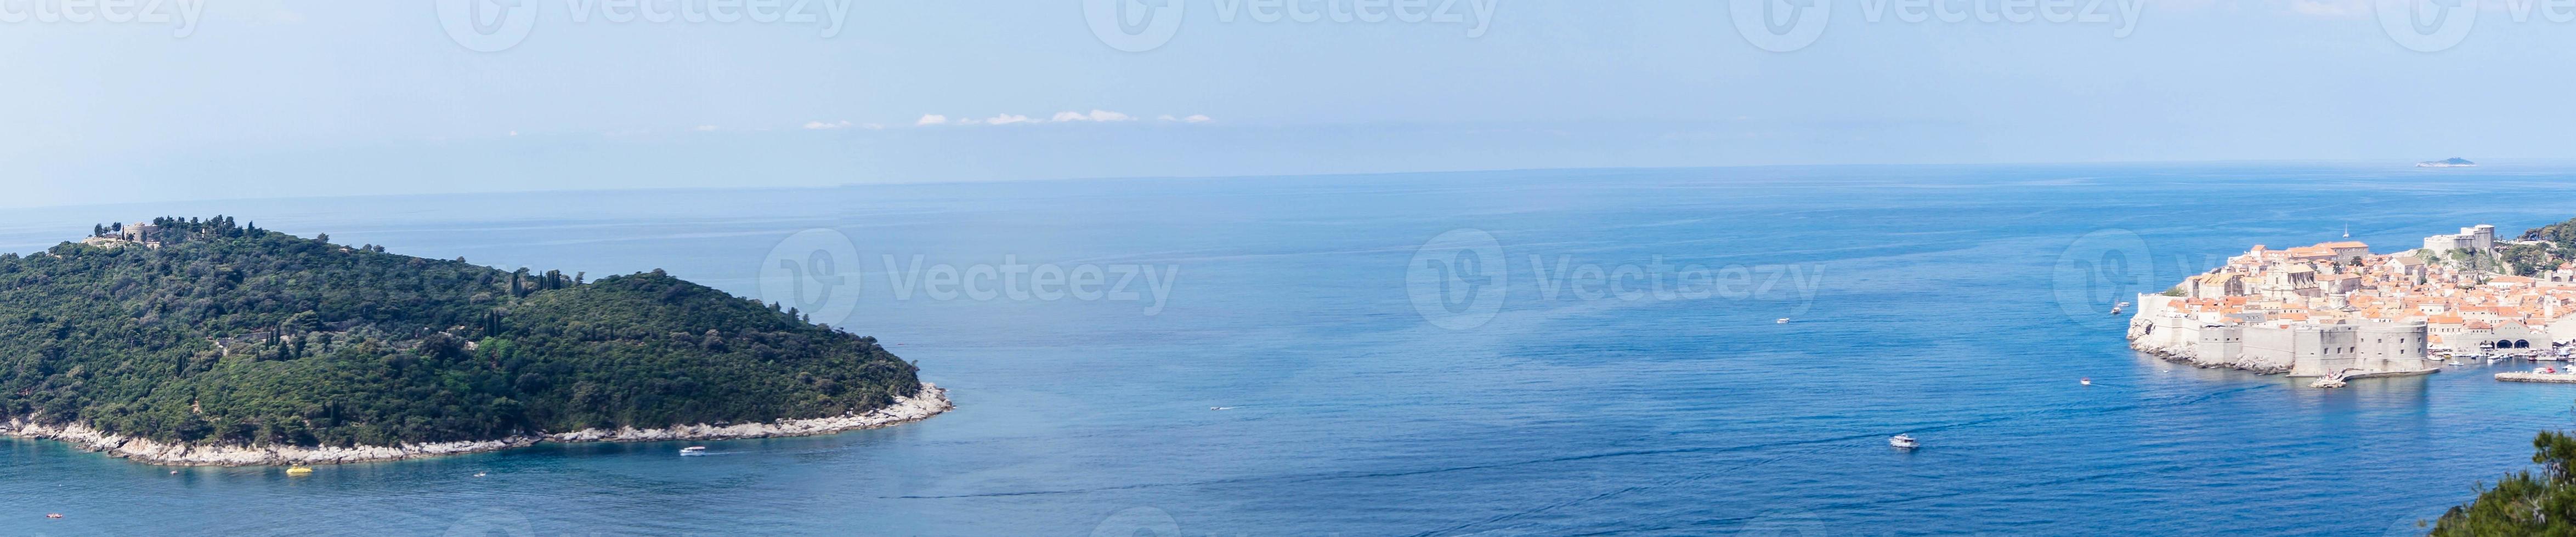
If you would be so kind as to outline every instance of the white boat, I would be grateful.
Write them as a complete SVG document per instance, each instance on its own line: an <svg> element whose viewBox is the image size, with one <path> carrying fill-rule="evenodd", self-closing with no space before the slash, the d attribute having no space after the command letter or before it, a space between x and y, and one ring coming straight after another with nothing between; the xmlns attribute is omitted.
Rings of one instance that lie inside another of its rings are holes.
<svg viewBox="0 0 2576 537"><path fill-rule="evenodd" d="M1217 411L1230 410L1236 407L1225 406L1227 407L1210 407L1210 411Z"/></svg>
<svg viewBox="0 0 2576 537"><path fill-rule="evenodd" d="M1914 438L1909 435L1903 434L1892 436L1888 441L1891 446L1898 448L1909 449L1913 449L1919 447L1919 442Z"/></svg>
<svg viewBox="0 0 2576 537"><path fill-rule="evenodd" d="M695 456L704 455L707 448L704 446L689 446L682 449L679 454L683 456Z"/></svg>
<svg viewBox="0 0 2576 537"><path fill-rule="evenodd" d="M2446 365L2457 366L2468 365L2458 360L2454 359L2449 361L2445 363Z"/></svg>
<svg viewBox="0 0 2576 537"><path fill-rule="evenodd" d="M1776 324L1785 324L1790 322L1790 318L1780 318L1775 321Z"/></svg>
<svg viewBox="0 0 2576 537"><path fill-rule="evenodd" d="M2090 381L2089 377L2080 379L2080 384L2085 386L2089 386L2093 385L2093 381Z"/></svg>

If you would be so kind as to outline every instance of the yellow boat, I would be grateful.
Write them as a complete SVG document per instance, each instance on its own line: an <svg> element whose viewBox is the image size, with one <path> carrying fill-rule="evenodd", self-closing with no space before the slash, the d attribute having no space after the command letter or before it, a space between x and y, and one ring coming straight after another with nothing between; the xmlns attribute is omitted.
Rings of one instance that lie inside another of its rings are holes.
<svg viewBox="0 0 2576 537"><path fill-rule="evenodd" d="M293 466L286 470L286 473L290 475L295 475L308 474L313 472L312 467L302 466Z"/></svg>

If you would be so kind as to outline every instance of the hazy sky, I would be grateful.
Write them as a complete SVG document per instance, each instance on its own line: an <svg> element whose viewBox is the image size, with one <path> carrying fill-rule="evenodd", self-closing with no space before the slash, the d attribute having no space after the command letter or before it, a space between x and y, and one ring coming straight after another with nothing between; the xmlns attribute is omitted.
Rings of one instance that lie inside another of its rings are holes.
<svg viewBox="0 0 2576 537"><path fill-rule="evenodd" d="M145 0L103 9L85 0L0 0L0 126L0 207L103 201L580 188L833 184L1115 176L1232 175L1555 167L1890 163L2570 157L2576 74L2575 4L2542 0L2487 3L2409 37L2377 15L2408 0L2243 1L2063 0L1801 0L1818 12L1776 0L1620 2L1492 0L1126 0L1126 26L1113 0L1004 1L714 0L440 0L425 1ZM1738 12L1760 14L1768 1L1773 13L1816 17L1740 26Z"/></svg>

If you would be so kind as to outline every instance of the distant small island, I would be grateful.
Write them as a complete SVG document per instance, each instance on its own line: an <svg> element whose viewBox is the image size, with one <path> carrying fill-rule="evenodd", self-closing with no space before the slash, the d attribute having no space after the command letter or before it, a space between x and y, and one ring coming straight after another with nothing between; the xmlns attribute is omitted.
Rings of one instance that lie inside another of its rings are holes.
<svg viewBox="0 0 2576 537"><path fill-rule="evenodd" d="M2455 157L2436 161L2426 161L2417 163L2415 167L2476 167L2477 163L2462 158Z"/></svg>
<svg viewBox="0 0 2576 537"><path fill-rule="evenodd" d="M578 273L517 271L387 253L384 247L333 245L326 234L302 239L217 216L95 226L91 236L28 256L0 252L0 435L60 440L144 462L177 465L257 465L361 462L498 450L542 442L679 440L824 434L917 421L953 408L941 388L917 380L917 369L869 338L809 322L797 311L737 297L656 271L590 280Z"/></svg>

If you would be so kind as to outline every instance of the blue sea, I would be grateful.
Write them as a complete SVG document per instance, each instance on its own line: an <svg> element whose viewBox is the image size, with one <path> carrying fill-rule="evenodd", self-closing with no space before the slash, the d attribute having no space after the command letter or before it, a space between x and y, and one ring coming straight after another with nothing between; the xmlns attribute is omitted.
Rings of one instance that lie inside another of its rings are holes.
<svg viewBox="0 0 2576 537"><path fill-rule="evenodd" d="M539 535L2051 535L2404 535L2505 472L2526 468L2534 432L2576 427L2576 386L2495 383L2484 365L2318 391L2279 377L2177 366L2128 351L2112 301L2157 290L2255 244L2300 245L2351 237L2388 253L2469 224L2492 223L2508 234L2576 216L2576 166L2541 163L2433 170L2394 163L1822 167L1564 170L1202 179L1126 179L794 189L563 192L133 204L0 212L0 249L28 253L87 233L89 224L166 215L232 215L264 227L414 255L597 276L659 269L740 295L797 300L822 321L878 337L952 395L958 409L921 423L821 437L685 443L567 444L435 459L325 467L300 477L272 468L172 468L141 465L47 441L0 440L0 535ZM1923 440L1921 450L1893 451L1884 438L1905 432ZM709 457L676 457L682 445L709 445Z"/></svg>

